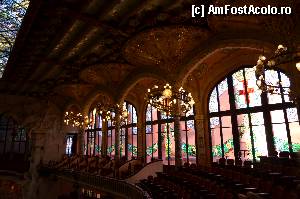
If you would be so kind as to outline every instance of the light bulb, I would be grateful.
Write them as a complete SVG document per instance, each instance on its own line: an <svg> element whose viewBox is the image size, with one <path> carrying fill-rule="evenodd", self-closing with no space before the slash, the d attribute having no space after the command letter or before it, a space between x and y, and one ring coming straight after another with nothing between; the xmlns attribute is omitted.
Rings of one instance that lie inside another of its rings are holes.
<svg viewBox="0 0 300 199"><path fill-rule="evenodd" d="M279 44L277 49L279 50L284 49L284 47L281 43L280 46Z"/></svg>
<svg viewBox="0 0 300 199"><path fill-rule="evenodd" d="M259 58L259 60L265 61L266 59L266 57L262 55L260 55Z"/></svg>
<svg viewBox="0 0 300 199"><path fill-rule="evenodd" d="M296 62L296 67L299 72L300 70L300 62L298 62L297 64Z"/></svg>

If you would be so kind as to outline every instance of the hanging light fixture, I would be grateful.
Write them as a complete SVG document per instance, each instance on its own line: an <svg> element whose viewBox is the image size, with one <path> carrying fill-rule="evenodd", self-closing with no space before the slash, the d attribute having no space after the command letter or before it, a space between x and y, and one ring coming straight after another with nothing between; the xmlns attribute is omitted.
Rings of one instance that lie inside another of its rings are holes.
<svg viewBox="0 0 300 199"><path fill-rule="evenodd" d="M83 117L83 115L79 112L80 113L76 113L72 111L68 112L69 111L65 112L64 117L64 123L67 125L75 127L83 127L85 123L86 125L88 122L88 117Z"/></svg>
<svg viewBox="0 0 300 199"><path fill-rule="evenodd" d="M267 82L265 79L265 72L267 69L271 69L278 65L294 63L298 71L300 71L300 51L294 50L290 50L285 46L280 44L277 48L274 54L274 55L267 59L264 55L260 55L258 59L257 63L254 67L257 80L256 83L259 89L263 92L267 92L271 94L279 94L283 93L285 95L289 95L291 100L295 102L295 92L291 91L289 87L286 87L282 86L282 82L275 82L277 83ZM281 91L282 88L282 93Z"/></svg>
<svg viewBox="0 0 300 199"><path fill-rule="evenodd" d="M191 94L183 89L182 87L178 90L173 90L171 85L167 83L163 88L159 88L156 84L151 90L149 87L146 97L147 103L156 108L160 111L167 112L165 113L170 114L174 113L177 103L177 106L179 102L180 108L180 110L185 113L192 109L192 108L195 103Z"/></svg>
<svg viewBox="0 0 300 199"><path fill-rule="evenodd" d="M97 105L97 109L99 113L102 117L103 122L104 121L107 121L112 120L112 121L114 124L116 120L115 115L117 113L119 113L119 115L121 122L126 122L129 114L125 104L121 105L118 104L110 106L106 105L106 106Z"/></svg>

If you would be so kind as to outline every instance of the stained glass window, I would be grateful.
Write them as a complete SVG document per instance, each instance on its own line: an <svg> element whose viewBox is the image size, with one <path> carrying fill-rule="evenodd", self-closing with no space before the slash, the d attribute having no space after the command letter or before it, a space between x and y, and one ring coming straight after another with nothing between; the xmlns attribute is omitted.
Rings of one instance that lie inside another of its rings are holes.
<svg viewBox="0 0 300 199"><path fill-rule="evenodd" d="M67 155L71 155L72 153L73 138L72 136L67 136L66 141L66 153Z"/></svg>
<svg viewBox="0 0 300 199"><path fill-rule="evenodd" d="M250 159L256 161L259 156L265 156L274 152L267 150L287 151L291 152L300 151L300 130L298 113L299 112L293 103L289 101L285 91L290 85L290 79L283 73L276 70L270 70L266 71L265 76L266 81L275 84L281 81L280 94L262 94L256 85L256 80L254 68L244 68L235 72L228 76L213 88L209 100L210 124L212 152L214 162L221 157L232 158L240 158L244 160ZM234 152L234 140L239 140L239 151ZM222 95L225 93L229 96L229 100ZM272 135L273 138L270 141L270 136L266 136L266 134ZM236 124L236 127L232 127L232 124ZM271 119L264 119L266 117Z"/></svg>
<svg viewBox="0 0 300 199"><path fill-rule="evenodd" d="M27 138L26 129L19 126L16 121L11 118L3 117L5 116L0 116L0 155L4 155L10 153L25 154L28 146L28 142Z"/></svg>
<svg viewBox="0 0 300 199"><path fill-rule="evenodd" d="M123 129L123 137L121 140L123 139L122 146L120 145L122 148L122 152L124 153L119 153L123 156L125 156L127 155L126 159L131 159L135 157L137 157L137 133L137 115L136 110L134 106L128 102L124 102L124 105L129 113L128 116L127 122L122 124L121 128ZM127 146L126 144L127 142Z"/></svg>
<svg viewBox="0 0 300 199"><path fill-rule="evenodd" d="M29 5L29 0L3 0L1 1L0 2L0 78L1 78L4 72L5 66L8 60L9 55L12 49L18 32L21 26L22 21L27 9Z"/></svg>
<svg viewBox="0 0 300 199"><path fill-rule="evenodd" d="M146 112L146 159L148 163L153 159L162 159L164 164L175 164L175 149L174 126L174 118L167 115L163 112L157 111L157 109L149 105L148 104ZM195 136L194 113L193 109L187 112L185 116L181 117L180 122L180 129L182 145L181 144L182 158L183 162L196 163L196 153Z"/></svg>
<svg viewBox="0 0 300 199"><path fill-rule="evenodd" d="M84 143L84 154L89 155L101 155L102 137L102 119L100 113L97 112L96 107L89 112L89 125L87 129L85 130Z"/></svg>
<svg viewBox="0 0 300 199"><path fill-rule="evenodd" d="M210 98L209 107L209 111L212 112L218 112L218 104L217 97L218 99L216 88L212 91Z"/></svg>

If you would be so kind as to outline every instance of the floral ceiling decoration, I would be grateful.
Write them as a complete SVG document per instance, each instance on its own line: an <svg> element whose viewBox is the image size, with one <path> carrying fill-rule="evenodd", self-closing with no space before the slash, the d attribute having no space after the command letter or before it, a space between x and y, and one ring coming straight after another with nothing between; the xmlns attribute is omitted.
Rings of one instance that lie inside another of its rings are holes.
<svg viewBox="0 0 300 199"><path fill-rule="evenodd" d="M5 68L7 62L11 51L12 51L13 46L18 32L21 26L22 21L27 9L29 5L29 0L0 0L0 78L2 78Z"/></svg>

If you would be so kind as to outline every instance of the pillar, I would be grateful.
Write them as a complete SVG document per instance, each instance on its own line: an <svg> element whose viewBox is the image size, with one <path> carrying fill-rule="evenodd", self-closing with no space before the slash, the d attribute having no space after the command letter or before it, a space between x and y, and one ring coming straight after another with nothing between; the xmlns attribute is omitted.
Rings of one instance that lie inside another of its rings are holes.
<svg viewBox="0 0 300 199"><path fill-rule="evenodd" d="M114 158L116 162L118 162L120 158L120 153L118 152L120 152L119 148L121 147L119 146L120 140L120 122L121 124L120 115L120 111L117 110L115 113L115 158Z"/></svg>
<svg viewBox="0 0 300 199"><path fill-rule="evenodd" d="M145 111L140 109L138 116L137 126L138 134L138 153L137 158L144 158L142 159L146 160L146 146L145 140L146 132L145 127L146 129L145 118Z"/></svg>
<svg viewBox="0 0 300 199"><path fill-rule="evenodd" d="M29 175L31 176L30 180L30 184L28 186L28 190L27 194L24 198L33 199L37 199L38 197L39 178L38 169L43 160L42 159L44 151L44 139L46 135L44 131L39 129L40 130L34 130L31 135L32 145L32 149L31 153L30 162Z"/></svg>
<svg viewBox="0 0 300 199"><path fill-rule="evenodd" d="M174 115L174 130L175 146L175 166L178 167L182 166L182 154L181 149L182 144L181 140L180 125L180 116L177 110L177 114Z"/></svg>
<svg viewBox="0 0 300 199"><path fill-rule="evenodd" d="M107 121L102 120L102 140L101 151L101 155L103 156L107 156L107 133L108 135L107 126Z"/></svg>
<svg viewBox="0 0 300 199"><path fill-rule="evenodd" d="M205 126L207 122L207 118L204 117L204 115L198 114L196 114L195 117L196 131L197 131L196 135L197 153L197 164L200 165L205 165L208 163L209 157L209 146L206 141L205 135L206 130Z"/></svg>
<svg viewBox="0 0 300 199"><path fill-rule="evenodd" d="M85 155L83 154L84 152L84 135L85 131L84 128L80 128L78 132L78 145L77 149L78 149L77 153L80 155Z"/></svg>

